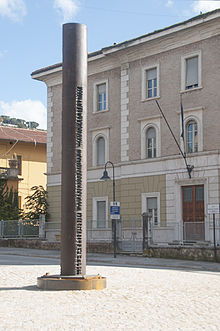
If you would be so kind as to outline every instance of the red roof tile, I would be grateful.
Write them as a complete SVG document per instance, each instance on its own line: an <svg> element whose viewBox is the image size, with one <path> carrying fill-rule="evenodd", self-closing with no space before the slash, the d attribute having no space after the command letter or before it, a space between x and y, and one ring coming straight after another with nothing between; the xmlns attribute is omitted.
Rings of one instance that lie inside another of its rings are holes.
<svg viewBox="0 0 220 331"><path fill-rule="evenodd" d="M42 144L46 144L47 138L46 140L47 132L45 131L37 130L33 130L20 128L3 126L0 126L0 140L8 140L26 142L30 142Z"/></svg>

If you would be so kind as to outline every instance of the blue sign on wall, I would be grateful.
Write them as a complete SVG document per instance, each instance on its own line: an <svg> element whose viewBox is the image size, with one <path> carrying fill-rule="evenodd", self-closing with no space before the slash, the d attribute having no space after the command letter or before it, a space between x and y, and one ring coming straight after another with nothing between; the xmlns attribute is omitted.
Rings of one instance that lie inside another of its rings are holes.
<svg viewBox="0 0 220 331"><path fill-rule="evenodd" d="M111 219L120 219L120 202L114 202L116 201L110 203L110 211Z"/></svg>

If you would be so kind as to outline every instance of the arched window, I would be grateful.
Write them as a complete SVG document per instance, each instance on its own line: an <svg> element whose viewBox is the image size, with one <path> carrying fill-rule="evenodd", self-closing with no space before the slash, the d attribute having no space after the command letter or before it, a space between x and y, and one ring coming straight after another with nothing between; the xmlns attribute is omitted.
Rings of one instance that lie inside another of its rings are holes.
<svg viewBox="0 0 220 331"><path fill-rule="evenodd" d="M105 163L105 139L103 137L99 137L96 142L97 146L97 164L98 166L106 164Z"/></svg>
<svg viewBox="0 0 220 331"><path fill-rule="evenodd" d="M147 129L146 134L146 157L148 158L152 158L156 157L156 131L154 127L151 127Z"/></svg>
<svg viewBox="0 0 220 331"><path fill-rule="evenodd" d="M186 125L186 152L189 153L197 152L198 150L198 129L197 122L194 120L190 120Z"/></svg>

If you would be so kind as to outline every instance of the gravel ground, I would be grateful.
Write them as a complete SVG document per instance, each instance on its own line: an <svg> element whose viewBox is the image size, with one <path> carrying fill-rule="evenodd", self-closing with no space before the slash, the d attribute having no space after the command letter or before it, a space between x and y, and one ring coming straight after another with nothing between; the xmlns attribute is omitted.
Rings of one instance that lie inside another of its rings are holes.
<svg viewBox="0 0 220 331"><path fill-rule="evenodd" d="M102 291L43 291L36 288L36 278L48 272L52 274L60 274L59 266L55 265L1 265L0 270L0 284L1 288L0 299L0 330L137 330L220 330L220 273L212 272L145 268L101 266L87 266L87 274L100 274L107 277L107 288Z"/></svg>

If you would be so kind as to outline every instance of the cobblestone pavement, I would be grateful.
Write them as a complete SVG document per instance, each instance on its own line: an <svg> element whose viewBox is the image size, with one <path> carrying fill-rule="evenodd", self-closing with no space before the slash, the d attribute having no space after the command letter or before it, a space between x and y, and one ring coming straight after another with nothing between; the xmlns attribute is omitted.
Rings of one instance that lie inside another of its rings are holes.
<svg viewBox="0 0 220 331"><path fill-rule="evenodd" d="M36 288L36 278L48 272L52 274L59 274L59 265L52 264L51 259L44 257L44 266L37 257L18 257L23 261L23 265L16 265L16 256L5 254L4 264L0 265L0 330L140 330L220 330L220 316L219 312L220 302L220 273L197 270L181 270L150 267L146 268L119 266L87 266L87 274L100 274L107 277L107 288L102 291L43 291Z"/></svg>

